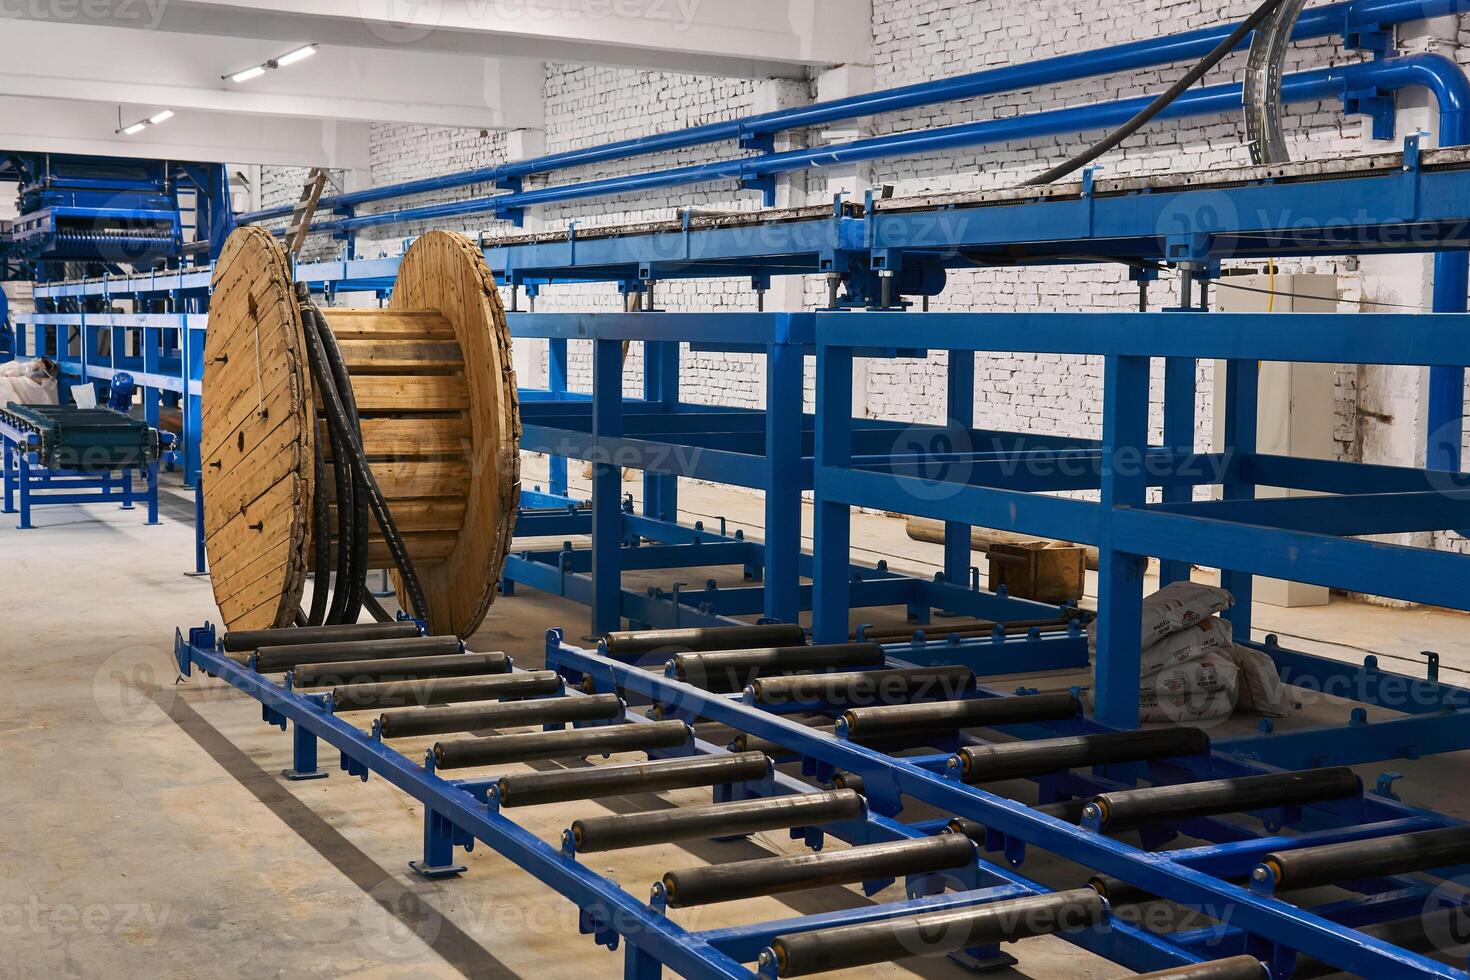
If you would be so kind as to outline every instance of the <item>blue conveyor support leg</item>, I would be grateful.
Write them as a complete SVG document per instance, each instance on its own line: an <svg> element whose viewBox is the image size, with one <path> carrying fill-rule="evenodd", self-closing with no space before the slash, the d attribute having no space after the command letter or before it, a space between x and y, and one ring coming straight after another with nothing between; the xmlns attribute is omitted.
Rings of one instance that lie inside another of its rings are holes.
<svg viewBox="0 0 1470 980"><path fill-rule="evenodd" d="M801 348L786 344L772 344L767 347L766 407L765 566L764 614L766 618L791 623L799 622L802 489L797 478L801 462L804 401L804 357Z"/></svg>
<svg viewBox="0 0 1470 980"><path fill-rule="evenodd" d="M950 351L949 356L947 394L949 425L952 432L967 432L974 427L975 409L975 353L968 351ZM968 583L972 554L971 525L948 521L945 526L944 565L945 580L948 584L963 587ZM957 450L972 450L977 447L955 446Z"/></svg>
<svg viewBox="0 0 1470 980"><path fill-rule="evenodd" d="M658 404L671 413L677 409L680 391L680 344L674 341L644 343L644 397L646 401ZM644 478L644 515L654 519L677 523L679 477L670 475L646 474Z"/></svg>
<svg viewBox="0 0 1470 980"><path fill-rule="evenodd" d="M617 440L623 435L623 371L620 342L616 340L595 340L593 344L593 434L597 444L593 470L593 528L592 559L593 595L591 628L595 635L618 630L621 624L621 551L622 545L621 468L611 446L602 440Z"/></svg>
<svg viewBox="0 0 1470 980"><path fill-rule="evenodd" d="M568 341L564 339L551 339L549 343L548 360L548 389L554 395L564 395L569 389L569 356ZM568 459L563 456L552 456L549 460L549 476L548 485L550 494L554 496L566 496L568 491Z"/></svg>
<svg viewBox="0 0 1470 980"><path fill-rule="evenodd" d="M1259 420L1259 360L1231 360L1226 363L1225 452L1235 459L1247 457L1257 452ZM1235 605L1224 617L1231 622L1236 639L1241 642L1249 641L1252 627L1253 575L1222 568L1221 585L1235 597ZM1223 486L1222 497L1227 500L1250 500L1256 497L1256 486L1230 478Z"/></svg>
<svg viewBox="0 0 1470 980"><path fill-rule="evenodd" d="M853 449L852 396L853 390L853 351L848 348L821 347L818 354L817 428L815 445L816 483L813 634L815 644L845 643L849 635L851 513L848 504L829 500L826 494L838 488L828 486L823 474L825 467L844 467L850 463Z"/></svg>
<svg viewBox="0 0 1470 980"><path fill-rule="evenodd" d="M1195 444L1197 361L1189 358L1166 358L1164 368L1164 445L1185 454L1194 453ZM1191 580L1192 566L1189 562L1168 560L1161 563L1160 586ZM1186 503L1193 499L1194 490L1192 486L1166 487L1162 495L1163 501L1169 503Z"/></svg>

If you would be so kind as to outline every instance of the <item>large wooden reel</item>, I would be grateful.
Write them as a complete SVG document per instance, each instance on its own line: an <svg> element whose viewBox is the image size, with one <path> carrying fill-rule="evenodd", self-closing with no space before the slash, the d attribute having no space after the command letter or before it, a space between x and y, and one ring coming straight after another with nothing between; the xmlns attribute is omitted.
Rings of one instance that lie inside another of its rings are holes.
<svg viewBox="0 0 1470 980"><path fill-rule="evenodd" d="M466 237L436 230L419 238L404 257L389 309L322 311L343 353L361 419L363 448L421 580L435 632L469 636L480 626L494 598L511 541L519 495L519 409L509 333L496 284L478 248ZM226 626L239 630L289 626L300 607L310 560L312 494L335 489L313 487L314 447L326 434L314 397L298 306L284 250L269 233L249 226L233 233L215 270L203 390L203 445L206 543L218 606ZM374 522L369 552L374 567L391 567L387 546Z"/></svg>

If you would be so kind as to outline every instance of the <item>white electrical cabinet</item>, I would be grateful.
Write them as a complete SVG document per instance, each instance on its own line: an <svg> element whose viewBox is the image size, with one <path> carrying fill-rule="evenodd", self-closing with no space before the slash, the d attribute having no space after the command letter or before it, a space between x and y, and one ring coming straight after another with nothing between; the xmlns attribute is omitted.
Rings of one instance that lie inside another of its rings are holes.
<svg viewBox="0 0 1470 980"><path fill-rule="evenodd" d="M1335 459L1336 367L1330 364L1263 362L1260 373L1258 451L1265 454L1317 459ZM1339 311L1337 277L1320 274L1276 275L1274 299L1270 294L1270 276L1230 277L1214 291L1216 311L1242 313L1329 313ZM1325 605L1330 600L1327 588L1257 577L1254 592L1255 601L1286 607ZM1214 443L1217 452L1223 444L1225 373L1225 362L1216 362L1214 390ZM1258 489L1258 498L1297 496L1303 492L1264 487ZM1232 285L1249 287L1245 289L1228 288Z"/></svg>

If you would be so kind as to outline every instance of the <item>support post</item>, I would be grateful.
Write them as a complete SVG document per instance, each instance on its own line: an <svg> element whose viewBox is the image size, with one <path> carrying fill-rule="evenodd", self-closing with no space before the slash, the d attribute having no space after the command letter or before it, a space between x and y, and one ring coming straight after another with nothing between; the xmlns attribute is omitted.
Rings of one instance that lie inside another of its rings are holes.
<svg viewBox="0 0 1470 980"><path fill-rule="evenodd" d="M1256 453L1259 428L1258 416L1260 364L1254 360L1232 360L1227 362L1226 381L1224 452L1234 461ZM1228 569L1221 569L1221 585L1235 597L1235 605L1224 617L1231 622L1236 638L1243 642L1249 640L1252 624L1253 575ZM1224 500L1250 500L1256 497L1256 486L1236 480L1229 480L1223 485L1222 496Z"/></svg>
<svg viewBox="0 0 1470 980"><path fill-rule="evenodd" d="M316 735L297 722L293 728L293 768L282 772L282 776L291 781L307 781L327 778L328 773L318 768L318 741Z"/></svg>
<svg viewBox="0 0 1470 980"><path fill-rule="evenodd" d="M801 347L774 342L767 347L766 382L766 436L764 614L766 618L792 624L799 621L802 487L796 477L800 468L804 422L804 357Z"/></svg>
<svg viewBox="0 0 1470 980"><path fill-rule="evenodd" d="M1428 425L1427 469L1457 473L1461 471L1465 402L1465 367L1433 367L1430 371L1427 411ZM1470 255L1464 252L1439 253L1434 261L1433 306L1434 313L1465 313L1467 309L1467 296L1470 292Z"/></svg>
<svg viewBox="0 0 1470 980"><path fill-rule="evenodd" d="M426 807L424 811L424 845L423 860L410 862L410 867L419 875L430 880L457 877L467 870L466 866L454 864L454 850L455 834L453 825L435 810Z"/></svg>
<svg viewBox="0 0 1470 980"><path fill-rule="evenodd" d="M678 409L680 391L680 344L676 341L648 342L644 343L644 397L647 402L660 404L664 411L672 413ZM646 473L644 477L644 515L654 519L674 522L678 521L678 488L679 480L677 476Z"/></svg>
<svg viewBox="0 0 1470 980"><path fill-rule="evenodd" d="M620 341L598 339L593 342L593 432L596 457L593 468L593 523L592 564L593 594L591 628L594 635L615 631L621 628L621 556L622 540L621 469L608 440L621 438L623 426L623 372Z"/></svg>
<svg viewBox="0 0 1470 980"><path fill-rule="evenodd" d="M1182 456L1193 453L1195 444L1197 361L1190 358L1166 358L1164 368L1164 445ZM1177 582L1187 582L1191 579L1192 567L1191 562L1168 560L1160 564L1160 585L1165 586ZM1189 486L1165 487L1162 493L1162 500L1167 503L1186 503L1193 499L1193 488Z"/></svg>
<svg viewBox="0 0 1470 980"><path fill-rule="evenodd" d="M568 340L559 338L549 340L548 361L548 389L554 395L564 395L568 392L569 363ZM549 472L548 489L553 496L565 496L568 491L568 461L566 457L553 455L549 460Z"/></svg>
<svg viewBox="0 0 1470 980"><path fill-rule="evenodd" d="M975 352L954 350L949 352L947 394L948 424L952 431L968 433L974 425ZM945 522L944 573L947 584L964 587L969 580L972 551L972 534L970 525L956 522ZM957 443L956 448L969 448L967 437L961 445Z"/></svg>
<svg viewBox="0 0 1470 980"><path fill-rule="evenodd" d="M851 347L820 346L818 351L815 455L816 479L813 634L815 644L846 642L849 634L851 513L848 504L828 500L826 495L833 490L823 473L825 467L846 467L851 462L853 439L852 401L854 356Z"/></svg>
<svg viewBox="0 0 1470 980"><path fill-rule="evenodd" d="M1126 551L1126 543L1116 539L1112 518L1114 507L1139 507L1146 503L1147 483L1144 459L1148 443L1149 359L1145 357L1109 355L1105 361L1100 540L1099 603L1095 714L1100 723L1125 730L1138 728L1142 626L1142 611L1145 557Z"/></svg>
<svg viewBox="0 0 1470 980"><path fill-rule="evenodd" d="M32 528L31 502L31 492L32 476L28 448L25 444L20 443L17 450L17 477L20 519L18 529L24 530Z"/></svg>

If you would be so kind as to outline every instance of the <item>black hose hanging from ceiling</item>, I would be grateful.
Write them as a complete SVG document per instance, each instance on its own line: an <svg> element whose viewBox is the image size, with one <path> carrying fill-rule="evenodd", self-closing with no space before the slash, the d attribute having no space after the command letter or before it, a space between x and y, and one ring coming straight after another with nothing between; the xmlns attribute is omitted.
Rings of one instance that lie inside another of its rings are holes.
<svg viewBox="0 0 1470 980"><path fill-rule="evenodd" d="M329 625L339 625L350 620L333 620L333 611L350 609L354 623L367 596L366 581L368 559L366 515L370 512L377 522L401 578L411 613L430 627L428 608L417 573L363 450L359 422L351 393L351 384L328 324L303 284L297 284L302 308L303 334L307 344L308 360L321 400L334 455L335 485L339 514L338 567L346 569L346 575L334 588L332 611L328 612ZM341 393L344 388L349 393L346 400ZM345 523L341 520L343 513L349 516ZM364 499L360 510L357 498ZM322 555L318 541L317 555Z"/></svg>
<svg viewBox="0 0 1470 980"><path fill-rule="evenodd" d="M1090 148L1042 174L1025 182L1024 186L1039 186L1052 183L1075 172L1116 147L1146 125L1237 48L1244 39L1273 13L1286 0L1265 0L1261 5L1209 54L1150 104L1127 122Z"/></svg>

